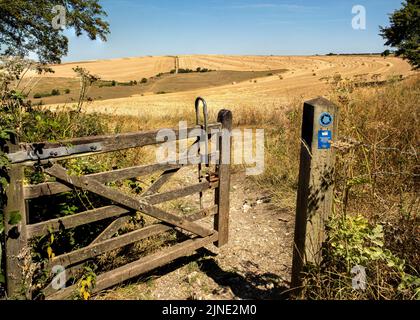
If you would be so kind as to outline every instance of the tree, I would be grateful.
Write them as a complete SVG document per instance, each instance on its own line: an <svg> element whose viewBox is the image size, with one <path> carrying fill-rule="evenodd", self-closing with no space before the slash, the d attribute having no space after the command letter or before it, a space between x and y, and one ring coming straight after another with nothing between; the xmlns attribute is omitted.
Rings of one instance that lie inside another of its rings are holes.
<svg viewBox="0 0 420 320"><path fill-rule="evenodd" d="M386 57L388 57L391 53L392 52L388 49L384 51L381 55L381 56Z"/></svg>
<svg viewBox="0 0 420 320"><path fill-rule="evenodd" d="M420 69L420 0L407 0L402 3L402 8L394 12L390 17L390 26L385 28L380 26L380 34L386 41L385 45L397 48L396 53L395 51L396 56L401 56L412 64L415 69Z"/></svg>
<svg viewBox="0 0 420 320"><path fill-rule="evenodd" d="M100 39L106 42L106 37L109 33L109 24L102 19L107 16L105 12L97 0L0 0L0 52L7 55L25 56L32 52L36 53L40 62L44 64L49 63L60 63L62 56L66 55L68 51L68 39L63 33L63 29L54 25L54 20L57 19L58 12L56 6L60 5L64 9L65 17L65 28L73 28L77 36L86 33L91 40Z"/></svg>

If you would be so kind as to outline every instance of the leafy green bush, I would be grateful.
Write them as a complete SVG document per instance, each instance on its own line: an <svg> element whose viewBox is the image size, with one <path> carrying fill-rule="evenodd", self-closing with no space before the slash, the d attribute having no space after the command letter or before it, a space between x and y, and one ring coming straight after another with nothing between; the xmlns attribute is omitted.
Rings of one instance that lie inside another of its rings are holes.
<svg viewBox="0 0 420 320"><path fill-rule="evenodd" d="M97 86L100 88L105 87L109 87L116 86L116 82L114 81L99 80L97 83Z"/></svg>
<svg viewBox="0 0 420 320"><path fill-rule="evenodd" d="M141 78L143 79L139 82L142 84L146 84L148 81L148 79L146 78Z"/></svg>
<svg viewBox="0 0 420 320"><path fill-rule="evenodd" d="M420 299L420 278L416 271L406 264L406 262L395 255L384 246L384 233L383 226L379 224L371 225L366 218L360 215L354 216L336 216L331 219L328 226L328 238L323 253L323 265L319 267L309 266L304 294L305 298L327 299ZM352 269L359 266L365 268L366 274L366 287L363 291L353 289L352 281L354 277Z"/></svg>
<svg viewBox="0 0 420 320"><path fill-rule="evenodd" d="M354 265L365 264L377 260L384 260L390 267L397 266L401 271L404 264L387 249L383 249L384 245L384 234L382 225L371 226L366 218L360 215L352 217L333 218L328 225L329 242L331 256L341 263L347 266L348 272Z"/></svg>
<svg viewBox="0 0 420 320"><path fill-rule="evenodd" d="M38 99L46 97L50 97L51 95L51 93L35 93L34 96L35 99Z"/></svg>
<svg viewBox="0 0 420 320"><path fill-rule="evenodd" d="M51 94L51 96L56 96L60 95L60 91L57 89L52 89Z"/></svg>

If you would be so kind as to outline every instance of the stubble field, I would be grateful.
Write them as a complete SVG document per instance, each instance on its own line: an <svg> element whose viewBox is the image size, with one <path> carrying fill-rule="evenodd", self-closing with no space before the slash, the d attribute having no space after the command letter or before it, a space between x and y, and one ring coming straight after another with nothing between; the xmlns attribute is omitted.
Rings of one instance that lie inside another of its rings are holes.
<svg viewBox="0 0 420 320"><path fill-rule="evenodd" d="M159 113L174 112L187 108L193 109L194 99L198 96L205 97L211 109L253 107L284 105L296 100L307 99L326 94L330 82L336 77L351 80L363 79L364 82L382 82L392 77L406 77L412 73L409 64L401 59L393 57L384 58L379 56L294 56L287 57L271 56L191 55L175 57L146 57L72 63L54 66L55 74L39 81L47 81L46 90L64 80L73 84L72 99L43 99L43 104L64 103L70 104L77 99L78 82L72 68L80 66L101 77L102 80L127 82L147 78L149 84L109 88L102 88L100 93L91 88L92 102L87 105L86 111L126 115L143 116L148 110ZM207 68L214 71L206 73L168 74L176 65L176 59L179 59L179 68L186 69ZM160 72L164 76L156 77Z"/></svg>

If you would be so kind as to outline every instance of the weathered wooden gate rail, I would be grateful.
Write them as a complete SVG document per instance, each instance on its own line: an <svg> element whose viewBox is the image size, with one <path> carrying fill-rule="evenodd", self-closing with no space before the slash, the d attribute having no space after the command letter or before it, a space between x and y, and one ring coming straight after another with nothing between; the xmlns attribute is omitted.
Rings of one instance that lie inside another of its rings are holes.
<svg viewBox="0 0 420 320"><path fill-rule="evenodd" d="M208 129L218 136L219 142L216 157L218 161L214 172L200 183L168 192L158 192L163 185L186 164L155 163L150 165L138 166L82 176L71 176L55 161L100 154L162 143L156 140L159 130L154 131L80 138L63 141L57 143L13 144L9 146L8 156L12 164L9 171L10 183L6 193L8 201L4 211L5 230L6 268L7 292L9 297L21 295L25 282L22 263L28 251L28 241L33 238L61 230L73 228L110 218L114 218L113 222L91 243L86 247L54 257L49 262L48 268L58 265L66 267L67 278L71 277L81 266L84 261L155 235L178 228L190 234L190 239L138 260L97 276L94 293L153 269L192 252L211 243L221 246L228 242L230 166L224 157L230 157L230 150L222 150L225 145L221 142L223 129L232 130L232 113L227 110L221 110L218 115L217 123L207 125ZM33 224L28 224L30 215L27 204L28 200L44 196L51 196L75 189L85 190L110 200L112 205ZM215 201L213 205L186 217L181 217L158 208L157 204L213 189L215 190ZM139 198L129 195L104 185L109 182L147 175L159 171L164 172ZM121 236L113 237L118 230L126 223L133 212L141 212L157 219L162 222L135 230ZM57 180L36 185L24 185L24 168L36 164L49 164L53 165L43 171ZM47 299L63 299L74 293L76 285L55 291L50 283L43 291ZM208 216L214 216L214 227L211 231L196 222ZM181 137L178 129L174 129L177 140L184 139L185 135ZM201 127L188 128L188 133Z"/></svg>

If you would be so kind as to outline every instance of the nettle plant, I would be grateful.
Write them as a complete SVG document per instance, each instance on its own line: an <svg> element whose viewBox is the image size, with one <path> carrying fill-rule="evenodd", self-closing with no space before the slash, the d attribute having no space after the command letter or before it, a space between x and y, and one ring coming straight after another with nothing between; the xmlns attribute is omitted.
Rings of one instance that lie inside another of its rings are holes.
<svg viewBox="0 0 420 320"><path fill-rule="evenodd" d="M328 251L332 258L330 258L335 264L343 266L349 275L352 268L356 266L361 266L366 267L367 272L375 266L378 271L380 262L384 265L399 279L398 291L402 292L409 290L414 293L416 298L420 299L420 277L412 275L407 272L408 267L403 259L398 258L388 249L384 247L384 237L383 226L379 224L375 225L371 225L366 218L360 215L352 216L345 215L344 217L333 217L330 221L328 227Z"/></svg>

